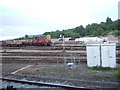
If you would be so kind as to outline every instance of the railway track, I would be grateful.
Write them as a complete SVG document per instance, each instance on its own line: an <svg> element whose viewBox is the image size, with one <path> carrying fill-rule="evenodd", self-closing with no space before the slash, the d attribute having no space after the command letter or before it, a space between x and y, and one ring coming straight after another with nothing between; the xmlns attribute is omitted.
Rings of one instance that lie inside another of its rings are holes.
<svg viewBox="0 0 120 90"><path fill-rule="evenodd" d="M28 58L24 57L26 58L22 57L23 58L15 57L8 57L2 58L2 63L22 63L20 64L24 63L25 65L25 63L30 64L45 63L57 63L55 64L64 63L69 63L67 62L71 63L69 62L80 63L86 63L86 59L85 58L81 58L81 59L78 57L74 58L68 57L67 58L61 57L49 57L51 56L47 57L42 57L38 58L40 57L35 58L31 56L31 58Z"/></svg>
<svg viewBox="0 0 120 90"><path fill-rule="evenodd" d="M38 61L39 60L50 60L50 59L53 60L54 63L57 62L57 58L60 62L64 62L65 59L70 60L69 58L75 59L74 58L75 58L76 62L79 62L81 59L81 62L85 62L87 61L86 58L86 47L84 46L66 46L66 51L64 54L62 51L62 46L58 47L59 46L52 46L48 47L47 45L47 47L41 46L43 47L37 46L33 46L27 47L29 46L25 47L3 47L1 51L0 50L1 54L1 59L2 57L3 63L7 61L4 61L5 60L9 59L8 60L14 59L14 61L16 57L17 60L16 61L20 60L20 57L22 61L25 60L25 62L29 60L33 60L32 59L36 60L36 61L37 63ZM116 48L117 52L116 50L116 57L117 61L115 62L120 63L120 57L119 59L120 54L119 51L120 47L118 45ZM73 58L71 57L75 57ZM37 61L36 59L38 59ZM56 62L55 60L56 58ZM49 61L51 62L53 61Z"/></svg>
<svg viewBox="0 0 120 90"><path fill-rule="evenodd" d="M20 49L33 50L33 49L36 50L62 50L63 48L63 46L48 46L50 47L46 46L26 46L24 47L2 47L2 49ZM84 46L65 46L65 49L68 50L73 50L71 49L75 50L79 50L83 49L83 50L87 48Z"/></svg>
<svg viewBox="0 0 120 90"><path fill-rule="evenodd" d="M41 63L39 62L43 63L41 62L45 63L44 62L46 63L48 59L48 63L64 63L64 60L66 60L66 62L70 62L72 61L78 63L81 61L82 62L84 62L86 58L85 59L86 55L86 52L83 47L79 47L82 49L80 49L77 47L79 50L74 49L74 48L71 50L66 50L64 54L62 50L57 50L53 47L45 47L43 48L43 46L42 49L50 48L54 49L52 50L39 50L40 49L41 49L41 47L38 47L39 46L36 47L29 48L31 47L28 48L30 49L32 50L27 50L28 47L27 47L24 49L16 49L16 46L14 50L13 48L15 47L12 47L12 49L4 49L0 52L2 52L2 56L1 56L3 64L4 63L14 63L12 62L24 63L26 62L30 63L28 62L33 63L39 63L37 62ZM36 50L35 49L35 48L37 49L38 48L38 50ZM72 59L74 60L71 60Z"/></svg>
<svg viewBox="0 0 120 90"><path fill-rule="evenodd" d="M13 79L4 77L0 77L1 81L2 80L13 82L24 84L34 85L41 86L47 86L53 88L51 87L63 88L63 90L95 90L93 89L83 87L79 87L67 85L60 84L50 83L46 83L33 81L23 80L17 79Z"/></svg>
<svg viewBox="0 0 120 90"><path fill-rule="evenodd" d="M57 78L43 77L30 76L22 75L10 74L5 77L1 77L0 79L3 80L11 81L13 82L25 84L36 85L41 86L56 87L64 88L66 90L104 90L105 87L105 89L106 90L106 88L108 88L112 90L119 90L118 87L119 84L115 82L108 82L92 81L83 80L71 79L67 80L68 79L60 78L62 79ZM75 85L69 85L69 81L70 82L71 82L75 84L77 84ZM64 84L61 82L66 82L66 79L68 83L68 84ZM59 81L59 84L58 82L56 83L51 83L54 81ZM24 77L30 77L28 78L24 79L26 78ZM110 86L111 87L106 87L106 86ZM78 87L77 85L78 83L79 85ZM102 89L101 87L102 85Z"/></svg>
<svg viewBox="0 0 120 90"><path fill-rule="evenodd" d="M60 50L64 47L61 45L57 46L53 45L55 46L25 46L17 47L13 47L3 46L2 49L22 49L33 50L31 49L38 50ZM81 49L85 50L86 48L86 46L65 46L65 49L68 50L73 50L71 49L76 50L81 50ZM120 46L116 46L116 50L120 50Z"/></svg>

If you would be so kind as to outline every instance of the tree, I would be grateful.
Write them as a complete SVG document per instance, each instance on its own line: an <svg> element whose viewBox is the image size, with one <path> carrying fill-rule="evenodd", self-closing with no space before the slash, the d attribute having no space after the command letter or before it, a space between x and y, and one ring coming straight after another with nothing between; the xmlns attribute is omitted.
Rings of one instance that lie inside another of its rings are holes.
<svg viewBox="0 0 120 90"><path fill-rule="evenodd" d="M112 24L112 22L111 18L107 17L106 22L106 24Z"/></svg>
<svg viewBox="0 0 120 90"><path fill-rule="evenodd" d="M120 19L116 20L117 21L112 21L111 18L107 17L106 20L106 22L101 22L100 24L96 23L94 23L86 25L85 29L82 25L81 25L77 27L70 29L68 29L60 31L59 30L50 32L49 33L52 37L58 38L63 32L64 34L64 36L67 37L73 37L88 36L95 36L102 35L106 35L111 32L115 33L115 35L119 35L120 32L116 31L119 30L120 30L120 24L119 26L120 20ZM49 32L45 32L47 33L43 33L46 34Z"/></svg>
<svg viewBox="0 0 120 90"><path fill-rule="evenodd" d="M42 35L46 35L51 33L50 32L46 32Z"/></svg>
<svg viewBox="0 0 120 90"><path fill-rule="evenodd" d="M106 31L107 30L106 23L105 22L101 22L99 25L102 29Z"/></svg>
<svg viewBox="0 0 120 90"><path fill-rule="evenodd" d="M28 38L30 37L27 35L25 35L26 40Z"/></svg>
<svg viewBox="0 0 120 90"><path fill-rule="evenodd" d="M95 35L100 35L104 36L104 34L105 34L103 29L100 27L99 27L96 32L98 33Z"/></svg>

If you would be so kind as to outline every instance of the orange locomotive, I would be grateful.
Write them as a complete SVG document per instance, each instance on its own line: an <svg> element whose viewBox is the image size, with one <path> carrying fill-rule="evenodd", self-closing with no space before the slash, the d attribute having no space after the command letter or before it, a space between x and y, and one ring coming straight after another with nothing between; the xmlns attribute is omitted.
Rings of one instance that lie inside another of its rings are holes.
<svg viewBox="0 0 120 90"><path fill-rule="evenodd" d="M36 36L34 40L32 41L32 45L37 45L50 46L51 44L51 36L49 35L39 35L41 36Z"/></svg>

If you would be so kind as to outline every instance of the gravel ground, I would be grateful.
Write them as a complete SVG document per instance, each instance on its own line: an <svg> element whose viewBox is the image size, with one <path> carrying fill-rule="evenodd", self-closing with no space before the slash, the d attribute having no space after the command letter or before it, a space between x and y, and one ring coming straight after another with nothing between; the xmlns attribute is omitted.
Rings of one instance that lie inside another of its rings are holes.
<svg viewBox="0 0 120 90"><path fill-rule="evenodd" d="M45 86L41 86L28 84L17 83L3 80L3 81L0 80L1 83L2 81L2 87L0 88L6 88L9 84L9 86L13 86L13 88L17 88L17 90L22 90L26 88L28 90L35 90L35 88L38 90L42 89L46 90L44 89L49 89L53 90L51 89L58 90L64 90L64 89L56 87L51 87Z"/></svg>
<svg viewBox="0 0 120 90"><path fill-rule="evenodd" d="M117 86L118 84L117 69L103 70L94 70L90 68L87 67L86 64L81 64L77 65L72 69L68 69L66 65L60 64L48 64L32 65L31 67L27 68L24 69L12 75L10 74L9 73L12 73L12 72L20 69L26 66L24 65L26 64L17 64L19 65L9 64L4 64L3 66L4 72L3 70L4 75L2 76L6 76L11 78L22 79L37 81L55 83L65 84L75 86L81 87L96 88L115 88L119 87ZM7 68L8 66L10 68ZM7 65L7 67L5 66ZM8 70L9 72L8 74Z"/></svg>
<svg viewBox="0 0 120 90"><path fill-rule="evenodd" d="M76 65L73 69L69 69L68 70L67 65L62 65L62 64L60 65L34 65L19 72L17 73L20 74L24 74L37 75L51 77L63 78L72 79L83 79L85 78L87 80L95 80L104 81L102 80L107 81L116 81L114 82L118 81L118 79L116 75L116 73L117 71L113 69L105 71L103 70L93 70L87 67L86 64L82 64Z"/></svg>

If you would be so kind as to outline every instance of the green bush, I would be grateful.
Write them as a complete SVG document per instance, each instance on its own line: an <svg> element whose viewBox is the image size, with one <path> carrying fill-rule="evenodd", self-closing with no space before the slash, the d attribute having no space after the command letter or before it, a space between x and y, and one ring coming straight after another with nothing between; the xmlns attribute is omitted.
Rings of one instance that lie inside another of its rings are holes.
<svg viewBox="0 0 120 90"><path fill-rule="evenodd" d="M120 81L120 67L118 67L116 71L116 75Z"/></svg>
<svg viewBox="0 0 120 90"><path fill-rule="evenodd" d="M90 69L95 70L107 71L110 70L116 70L117 68L104 67L99 66L101 67L94 66L96 67L90 67Z"/></svg>

